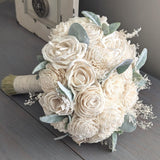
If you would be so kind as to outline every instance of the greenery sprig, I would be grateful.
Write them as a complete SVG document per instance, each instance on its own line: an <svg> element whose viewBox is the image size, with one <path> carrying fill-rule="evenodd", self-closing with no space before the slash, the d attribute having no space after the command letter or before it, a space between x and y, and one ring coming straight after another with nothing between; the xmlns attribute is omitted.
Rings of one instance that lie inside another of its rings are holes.
<svg viewBox="0 0 160 160"><path fill-rule="evenodd" d="M99 16L98 17L95 13L88 11L82 11L81 13L86 17L89 19L98 26L101 27L104 33L104 35L108 35L114 32L119 28L121 23L120 22L116 22L109 25L108 25L105 23L101 24Z"/></svg>

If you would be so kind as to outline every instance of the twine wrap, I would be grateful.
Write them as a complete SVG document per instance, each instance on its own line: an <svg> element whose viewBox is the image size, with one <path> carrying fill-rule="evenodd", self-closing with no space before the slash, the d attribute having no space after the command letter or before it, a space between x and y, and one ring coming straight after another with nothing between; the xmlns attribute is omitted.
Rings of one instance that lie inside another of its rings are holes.
<svg viewBox="0 0 160 160"><path fill-rule="evenodd" d="M28 75L20 76L10 75L6 77L2 80L1 85L2 90L8 95L23 94L31 92L41 92L42 90L39 84L39 80L36 79L36 75Z"/></svg>

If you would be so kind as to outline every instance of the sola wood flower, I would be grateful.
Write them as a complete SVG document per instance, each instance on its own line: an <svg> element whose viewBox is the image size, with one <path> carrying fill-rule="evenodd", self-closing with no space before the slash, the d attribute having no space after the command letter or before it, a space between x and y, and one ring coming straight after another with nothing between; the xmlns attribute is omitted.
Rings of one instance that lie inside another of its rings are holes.
<svg viewBox="0 0 160 160"><path fill-rule="evenodd" d="M61 68L65 68L66 69L70 63L71 62L76 59L78 58L82 58L84 55L86 51L87 47L87 45L83 43L81 43L73 36L63 36L65 37L59 36L54 36L54 38L48 43L44 46L42 50L43 58L47 61L51 62L54 68L59 69Z"/></svg>
<svg viewBox="0 0 160 160"><path fill-rule="evenodd" d="M121 126L124 121L124 113L122 104L118 103L119 102L110 101L106 102L104 111L100 114L99 114L98 118L99 128L98 134L88 140L88 143L92 143L99 142L109 137L113 132L118 131L120 126Z"/></svg>
<svg viewBox="0 0 160 160"><path fill-rule="evenodd" d="M68 68L66 72L66 77L68 81L68 85L71 89L72 87L73 92L76 91L80 91L86 88L87 87L91 86L96 80L95 74L93 69L92 66L90 66L87 62L87 61L80 59L73 61Z"/></svg>
<svg viewBox="0 0 160 160"><path fill-rule="evenodd" d="M94 136L98 133L99 128L98 128L99 126L96 118L89 118L91 119L84 118L80 118L77 116L75 114L68 126L68 132L72 135L74 136L72 138L79 144L84 143L82 142L87 142L87 138L88 139Z"/></svg>
<svg viewBox="0 0 160 160"><path fill-rule="evenodd" d="M48 115L55 113L59 115L68 115L72 113L73 111L73 105L66 97L58 95L58 93L54 91L52 91L48 93L43 95L39 100L39 102L41 105L43 109L47 116Z"/></svg>
<svg viewBox="0 0 160 160"><path fill-rule="evenodd" d="M83 91L79 92L76 97L76 98L75 102L76 100L75 112L79 117L88 118L94 117L101 113L102 111L103 113L105 98L104 100L104 96L102 90L100 86L92 85L94 86L91 86L87 88Z"/></svg>
<svg viewBox="0 0 160 160"><path fill-rule="evenodd" d="M57 82L59 81L63 83L64 85L65 83L65 79L64 77L65 73L64 69L60 69L58 70L54 68L53 68L51 64L47 64L46 67L47 68L39 72L39 82L41 87L43 91L47 93L48 92L55 90L56 90L57 86L58 88Z"/></svg>

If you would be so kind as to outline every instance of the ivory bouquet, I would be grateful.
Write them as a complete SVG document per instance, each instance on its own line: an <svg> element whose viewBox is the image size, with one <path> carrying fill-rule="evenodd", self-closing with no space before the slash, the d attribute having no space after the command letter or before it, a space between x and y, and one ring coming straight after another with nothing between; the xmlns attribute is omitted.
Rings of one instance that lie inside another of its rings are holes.
<svg viewBox="0 0 160 160"><path fill-rule="evenodd" d="M123 30L117 31L120 25L118 22L109 24L107 21L107 17L97 15L91 12L83 11L82 13L85 17L77 17L69 19L67 22L62 22L51 30L50 41L42 48L42 55L38 56L39 63L34 69L32 75L17 76L11 75L8 76L3 79L1 86L4 92L9 95L29 93L37 93L36 101L38 100L45 113L45 115L39 119L43 122L51 124L56 129L65 133L64 136L56 138L59 139L69 136L78 144L85 143L95 143L102 142L102 144L107 144L111 152L116 150L117 139L119 135L125 132L131 132L135 130L137 126L145 129L152 126L152 122L148 121L149 118L154 118L151 106L145 105L139 99L138 94L140 90L148 88L150 83L146 75L142 76L139 70L145 63L147 59L147 50L145 47L140 54L137 51L138 47L130 41L131 38L138 35L139 29L130 34Z"/></svg>

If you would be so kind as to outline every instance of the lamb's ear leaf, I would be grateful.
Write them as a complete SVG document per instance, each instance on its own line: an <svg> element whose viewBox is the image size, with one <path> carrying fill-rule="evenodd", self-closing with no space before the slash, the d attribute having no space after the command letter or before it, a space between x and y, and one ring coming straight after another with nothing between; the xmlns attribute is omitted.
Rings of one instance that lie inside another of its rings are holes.
<svg viewBox="0 0 160 160"><path fill-rule="evenodd" d="M116 69L118 74L120 74L126 71L131 64L133 60L132 59L128 59L124 61L120 64L118 66Z"/></svg>
<svg viewBox="0 0 160 160"><path fill-rule="evenodd" d="M110 31L109 30L109 26L107 24L103 23L102 25L102 29L104 33L104 35L108 35Z"/></svg>
<svg viewBox="0 0 160 160"><path fill-rule="evenodd" d="M64 134L64 135L54 138L54 140L60 140L68 136L68 134Z"/></svg>
<svg viewBox="0 0 160 160"><path fill-rule="evenodd" d="M48 62L47 61L43 61L37 65L32 72L32 74L34 74L38 72L43 69L45 69L45 67Z"/></svg>
<svg viewBox="0 0 160 160"><path fill-rule="evenodd" d="M125 132L129 132L129 133L134 131L136 128L137 127L135 117L134 117L131 115L127 115L129 114L125 115L123 124L122 125L120 128L121 131Z"/></svg>
<svg viewBox="0 0 160 160"><path fill-rule="evenodd" d="M68 120L65 126L65 129L67 129L68 125L71 121L72 119L70 115L68 115Z"/></svg>
<svg viewBox="0 0 160 160"><path fill-rule="evenodd" d="M107 78L108 80L108 78L113 71L117 70L118 74L120 74L126 71L132 62L134 60L130 59L128 59L126 60L121 63L117 65L108 72L104 74L104 78L100 79L99 82L101 83L105 81Z"/></svg>
<svg viewBox="0 0 160 160"><path fill-rule="evenodd" d="M121 23L120 22L116 22L114 23L113 23L109 25L109 32L110 34L117 30L120 26Z"/></svg>
<svg viewBox="0 0 160 160"><path fill-rule="evenodd" d="M111 136L111 138L109 142L109 147L108 145L109 149L113 152L116 151L116 147L118 138L118 136L116 132L114 132Z"/></svg>
<svg viewBox="0 0 160 160"><path fill-rule="evenodd" d="M139 73L134 70L133 73L133 80L135 84L136 84L138 88L144 87L145 86L147 82L143 76Z"/></svg>
<svg viewBox="0 0 160 160"><path fill-rule="evenodd" d="M65 117L66 119L66 116L56 115L58 114L51 114L53 115L48 115L40 117L40 121L47 123L53 123L62 121Z"/></svg>
<svg viewBox="0 0 160 160"><path fill-rule="evenodd" d="M70 27L68 35L70 35L75 36L78 40L78 41L82 43L87 43L85 44L89 45L89 38L86 31L85 30L79 23L73 23Z"/></svg>
<svg viewBox="0 0 160 160"><path fill-rule="evenodd" d="M58 81L57 83L62 92L67 96L70 101L73 101L73 95L72 91L65 87L62 83Z"/></svg>
<svg viewBox="0 0 160 160"><path fill-rule="evenodd" d="M81 13L86 17L93 21L96 25L101 26L100 18L94 13L89 11L82 11Z"/></svg>
<svg viewBox="0 0 160 160"><path fill-rule="evenodd" d="M148 52L146 48L144 48L141 53L136 64L135 69L137 70L141 69L146 62L147 58L147 54Z"/></svg>

